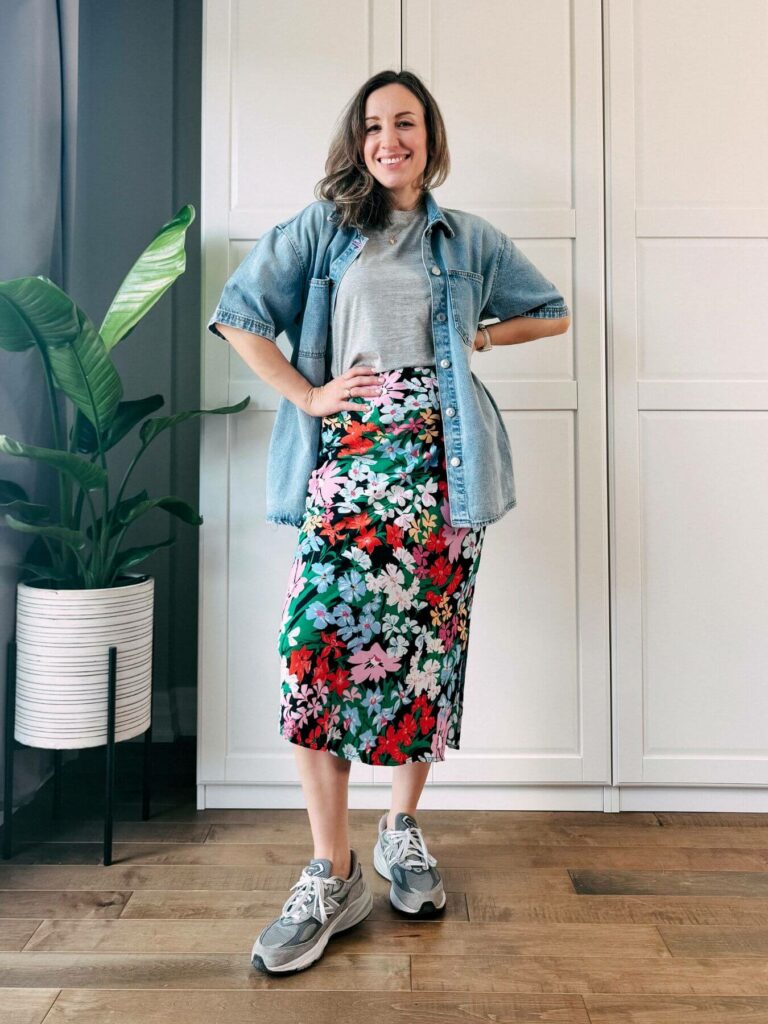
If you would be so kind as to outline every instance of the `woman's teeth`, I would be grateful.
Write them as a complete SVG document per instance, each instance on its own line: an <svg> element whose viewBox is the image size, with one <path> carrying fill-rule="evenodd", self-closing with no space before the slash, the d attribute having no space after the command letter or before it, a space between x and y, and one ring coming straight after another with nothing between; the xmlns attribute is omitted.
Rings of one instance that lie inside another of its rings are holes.
<svg viewBox="0 0 768 1024"><path fill-rule="evenodd" d="M392 165L401 163L405 160L409 158L409 154L407 156L395 158L382 158L378 161L386 165Z"/></svg>

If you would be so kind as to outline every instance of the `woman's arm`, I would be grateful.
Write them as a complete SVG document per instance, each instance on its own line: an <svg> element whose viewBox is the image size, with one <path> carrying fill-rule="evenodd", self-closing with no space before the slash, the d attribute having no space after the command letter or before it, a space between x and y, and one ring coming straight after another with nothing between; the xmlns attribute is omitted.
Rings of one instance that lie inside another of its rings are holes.
<svg viewBox="0 0 768 1024"><path fill-rule="evenodd" d="M485 326L491 336L491 343L495 346L511 345L534 340L543 337L561 334L568 330L571 320L570 316L556 318L548 317L533 317L522 315ZM474 344L475 349L482 346L484 340L482 334L478 328Z"/></svg>
<svg viewBox="0 0 768 1024"><path fill-rule="evenodd" d="M313 387L299 371L292 365L275 343L267 338L249 331L217 322L216 327L237 352L254 373L305 412L309 412L308 402L309 394Z"/></svg>

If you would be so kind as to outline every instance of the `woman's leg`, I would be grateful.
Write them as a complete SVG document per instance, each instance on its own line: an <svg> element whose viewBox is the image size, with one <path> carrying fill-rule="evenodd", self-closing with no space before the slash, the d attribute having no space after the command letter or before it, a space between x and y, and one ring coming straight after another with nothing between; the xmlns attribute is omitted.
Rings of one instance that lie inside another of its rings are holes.
<svg viewBox="0 0 768 1024"><path fill-rule="evenodd" d="M402 811L415 816L418 802L431 767L431 762L419 762L415 761L396 766L393 775L391 803L387 819L387 828L393 828L396 813Z"/></svg>
<svg viewBox="0 0 768 1024"><path fill-rule="evenodd" d="M332 873L346 879L349 875L351 866L348 820L348 784L351 762L324 750L317 750L292 743L299 770L314 842L314 857L323 857L332 860Z"/></svg>

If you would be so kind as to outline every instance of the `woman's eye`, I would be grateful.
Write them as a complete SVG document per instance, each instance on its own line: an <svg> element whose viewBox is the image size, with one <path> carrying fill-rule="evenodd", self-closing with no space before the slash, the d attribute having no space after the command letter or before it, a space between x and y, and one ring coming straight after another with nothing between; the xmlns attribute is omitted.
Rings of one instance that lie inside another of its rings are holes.
<svg viewBox="0 0 768 1024"><path fill-rule="evenodd" d="M374 129L380 127L377 125L373 125L366 128L366 133L367 133ZM412 122L402 121L398 124L404 125L408 127L412 126Z"/></svg>

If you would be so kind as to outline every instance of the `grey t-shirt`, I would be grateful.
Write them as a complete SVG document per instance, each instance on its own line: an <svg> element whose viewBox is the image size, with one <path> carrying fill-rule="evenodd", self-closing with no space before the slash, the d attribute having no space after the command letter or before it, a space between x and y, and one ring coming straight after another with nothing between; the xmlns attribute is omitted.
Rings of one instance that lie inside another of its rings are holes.
<svg viewBox="0 0 768 1024"><path fill-rule="evenodd" d="M423 202L414 210L392 211L392 227L366 230L368 240L339 283L332 323L332 350L331 373L333 377L339 376L353 365L371 365L376 372L407 366L429 366L435 363L431 316L431 292L422 257L422 235L427 223L426 209Z"/></svg>

